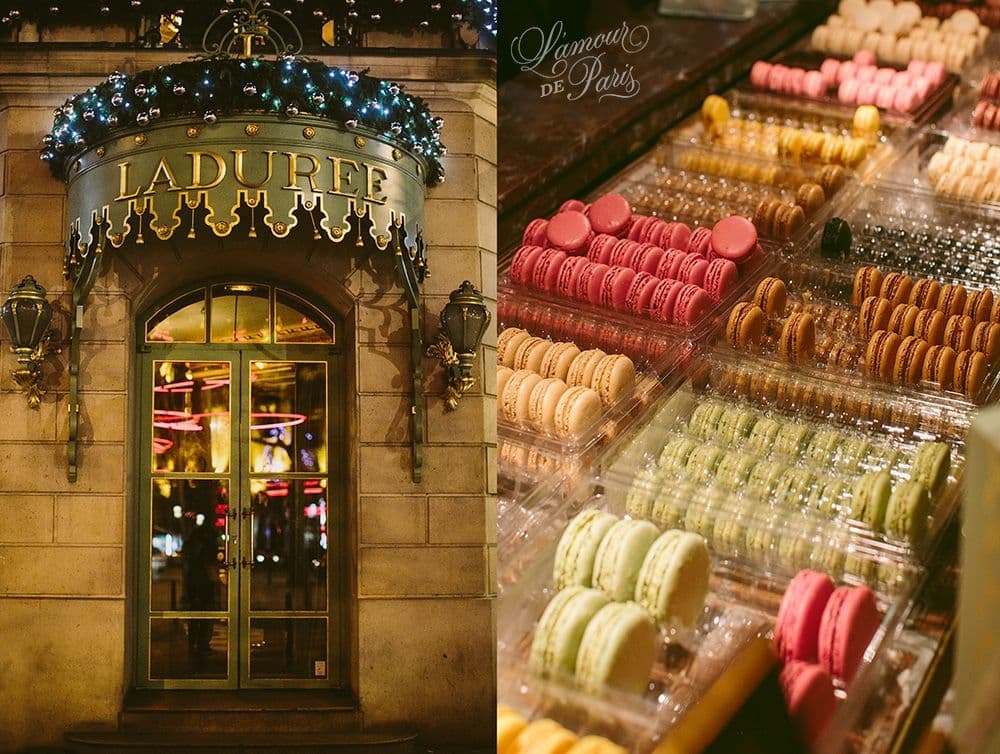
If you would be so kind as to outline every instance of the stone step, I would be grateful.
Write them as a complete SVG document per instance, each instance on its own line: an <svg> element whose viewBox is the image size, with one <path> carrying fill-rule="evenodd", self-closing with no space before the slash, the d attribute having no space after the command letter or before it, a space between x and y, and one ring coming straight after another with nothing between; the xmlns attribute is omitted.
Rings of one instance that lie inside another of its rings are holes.
<svg viewBox="0 0 1000 754"><path fill-rule="evenodd" d="M120 718L120 729L124 732L147 733L175 732L268 734L291 733L332 733L362 730L362 716L351 695L326 690L308 691L261 690L229 691L169 691L143 690L131 692L127 697Z"/></svg>
<svg viewBox="0 0 1000 754"><path fill-rule="evenodd" d="M73 754L93 754L122 751L131 754L180 754L189 752L196 754L314 754L318 752L333 752L337 754L416 754L416 734L392 732L291 733L201 733L187 732L159 733L94 729L73 731L65 735L67 750Z"/></svg>

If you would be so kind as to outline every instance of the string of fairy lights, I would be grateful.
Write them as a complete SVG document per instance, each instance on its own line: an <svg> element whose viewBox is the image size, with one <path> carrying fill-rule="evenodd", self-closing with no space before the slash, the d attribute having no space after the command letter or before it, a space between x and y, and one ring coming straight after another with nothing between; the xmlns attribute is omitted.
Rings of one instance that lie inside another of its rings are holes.
<svg viewBox="0 0 1000 754"><path fill-rule="evenodd" d="M54 175L63 179L76 156L115 133L149 124L158 119L177 116L195 116L210 124L226 114L258 111L291 117L306 113L339 122L351 129L364 126L404 146L425 161L428 184L433 185L445 180L441 157L447 152L439 137L444 120L432 115L422 98L405 93L402 86L367 75L325 65L319 61L287 55L280 59L215 57L166 65L132 75L114 72L104 82L70 99L55 111L53 130L43 138L42 159L48 161Z"/></svg>
<svg viewBox="0 0 1000 754"><path fill-rule="evenodd" d="M466 25L476 30L490 42L495 42L499 0L268 0L266 5L285 14L303 29L321 26L331 21L337 46L358 44L366 32L379 30L394 32L421 31L453 31L457 25ZM238 0L72 0L0 0L0 29L30 22L42 25L68 23L96 26L113 21L137 23L143 19L155 24L161 17L181 19L184 25L183 38L188 28L198 30L219 13L234 6ZM188 47L197 44L196 39L187 39Z"/></svg>

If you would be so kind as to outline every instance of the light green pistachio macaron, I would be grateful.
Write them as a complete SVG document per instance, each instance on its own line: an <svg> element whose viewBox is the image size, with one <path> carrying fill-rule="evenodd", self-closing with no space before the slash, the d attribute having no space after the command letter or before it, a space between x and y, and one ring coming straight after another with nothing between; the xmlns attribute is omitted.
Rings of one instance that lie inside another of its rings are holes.
<svg viewBox="0 0 1000 754"><path fill-rule="evenodd" d="M646 609L657 622L690 625L694 623L703 610L708 589L711 566L709 552L704 538L693 533L676 530L667 530L655 541L648 552L640 570L635 592L636 601Z"/></svg>
<svg viewBox="0 0 1000 754"><path fill-rule="evenodd" d="M557 546L553 570L553 582L558 590L575 585L589 587L592 583L593 566L597 551L604 536L611 527L618 521L618 517L610 513L594 509L586 509L577 514L568 524Z"/></svg>

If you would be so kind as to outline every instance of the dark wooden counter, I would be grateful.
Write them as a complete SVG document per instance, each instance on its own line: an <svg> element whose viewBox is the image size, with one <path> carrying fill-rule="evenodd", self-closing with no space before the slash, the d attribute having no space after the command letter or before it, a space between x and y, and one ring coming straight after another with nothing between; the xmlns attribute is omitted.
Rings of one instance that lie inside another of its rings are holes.
<svg viewBox="0 0 1000 754"><path fill-rule="evenodd" d="M745 73L755 60L770 56L804 34L829 13L830 3L811 0L787 0L762 3L756 17L743 23L660 17L651 2L629 11L626 4L594 2L584 25L590 34L619 27L625 19L631 25L643 24L650 30L648 45L639 53L628 55L619 47L606 50L602 63L605 71L630 65L641 88L632 99L599 98L592 90L574 102L559 94L540 97L542 78L530 72L522 73L499 86L499 165L498 170L500 250L506 250L518 240L525 224L535 217L550 215L564 199L584 194L647 149L661 133L697 107L708 94L725 88ZM519 30L510 29L501 44L509 45Z"/></svg>

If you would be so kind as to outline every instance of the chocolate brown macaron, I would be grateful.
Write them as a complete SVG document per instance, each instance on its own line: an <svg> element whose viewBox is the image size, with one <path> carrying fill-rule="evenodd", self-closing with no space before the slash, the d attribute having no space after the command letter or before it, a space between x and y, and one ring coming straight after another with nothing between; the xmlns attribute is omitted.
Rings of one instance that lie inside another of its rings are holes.
<svg viewBox="0 0 1000 754"><path fill-rule="evenodd" d="M812 315L807 312L800 312L786 319L781 334L779 342L779 350L782 356L787 360L794 363L799 363L809 360L813 355L816 339L815 321Z"/></svg>
<svg viewBox="0 0 1000 754"><path fill-rule="evenodd" d="M1000 324L984 321L976 324L973 330L970 346L971 349L982 353L986 356L988 362L993 363L995 360L1000 350Z"/></svg>
<svg viewBox="0 0 1000 754"><path fill-rule="evenodd" d="M964 309L964 314L971 317L975 323L989 321L994 303L994 295L990 289L983 289L969 292L967 298Z"/></svg>
<svg viewBox="0 0 1000 754"><path fill-rule="evenodd" d="M880 291L880 295L891 302L893 306L908 302L913 286L912 278L905 274L897 272L892 272L884 277Z"/></svg>
<svg viewBox="0 0 1000 754"><path fill-rule="evenodd" d="M727 340L732 347L739 350L746 350L753 347L759 346L763 335L765 322L765 315L763 309L752 302L739 302L731 311L727 322L726 333Z"/></svg>
<svg viewBox="0 0 1000 754"><path fill-rule="evenodd" d="M868 296L861 305L858 321L858 335L864 341L868 341L875 331L889 329L888 327L893 311L892 307L889 301L883 298L875 296Z"/></svg>
<svg viewBox="0 0 1000 754"><path fill-rule="evenodd" d="M757 286L751 301L763 310L768 316L784 317L787 303L787 289L784 281L775 277L765 277Z"/></svg>
<svg viewBox="0 0 1000 754"><path fill-rule="evenodd" d="M966 289L962 285L946 284L941 288L936 308L943 312L946 317L963 313L967 297Z"/></svg>
<svg viewBox="0 0 1000 754"><path fill-rule="evenodd" d="M881 270L874 266L868 265L858 269L855 275L852 298L852 302L854 306L860 306L864 300L871 296L878 296L884 279Z"/></svg>
<svg viewBox="0 0 1000 754"><path fill-rule="evenodd" d="M819 184L812 182L805 182L800 185L796 191L795 202L803 209L806 214L812 214L822 207L826 200L826 195L823 189Z"/></svg>
<svg viewBox="0 0 1000 754"><path fill-rule="evenodd" d="M943 343L951 347L958 352L966 350L970 348L974 325L972 318L966 315L956 314L949 317L946 323L944 334Z"/></svg>
<svg viewBox="0 0 1000 754"><path fill-rule="evenodd" d="M918 306L911 304L901 303L894 308L888 324L888 329L904 338L915 334L915 325L921 310Z"/></svg>
<svg viewBox="0 0 1000 754"><path fill-rule="evenodd" d="M925 309L920 310L914 325L913 334L925 340L931 345L938 345L943 343L946 318L942 312L936 309Z"/></svg>
<svg viewBox="0 0 1000 754"><path fill-rule="evenodd" d="M894 365L892 379L896 384L916 385L921 378L925 358L929 348L927 342L914 336L908 336L903 338L897 351Z"/></svg>
<svg viewBox="0 0 1000 754"><path fill-rule="evenodd" d="M914 284L910 294L910 303L915 305L922 309L933 309L936 307L941 288L940 284L936 280L930 279L918 279Z"/></svg>
<svg viewBox="0 0 1000 754"><path fill-rule="evenodd" d="M902 340L898 335L886 330L879 330L873 334L868 343L865 359L866 367L868 376L875 379L890 380L898 351Z"/></svg>
<svg viewBox="0 0 1000 754"><path fill-rule="evenodd" d="M957 354L951 347L943 345L931 345L925 356L922 372L922 379L937 385L943 390L948 390L953 386L955 361Z"/></svg>
<svg viewBox="0 0 1000 754"><path fill-rule="evenodd" d="M954 383L953 387L973 400L977 400L984 384L987 368L986 357L978 351L964 350L957 354L955 365Z"/></svg>

